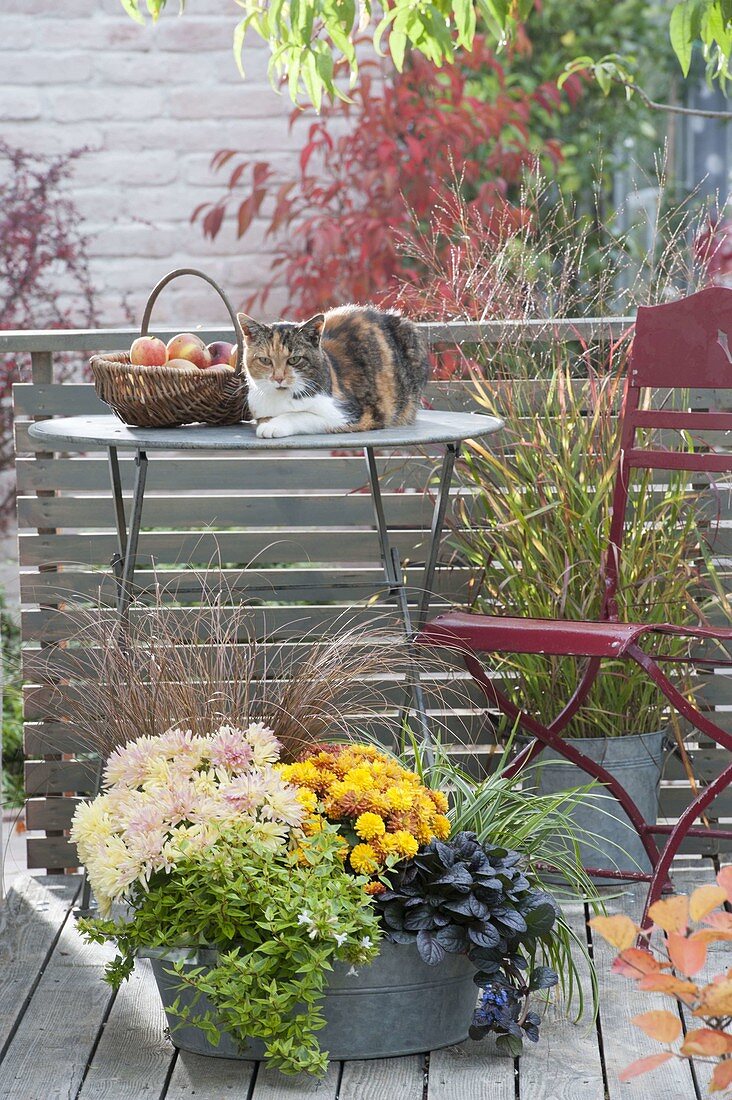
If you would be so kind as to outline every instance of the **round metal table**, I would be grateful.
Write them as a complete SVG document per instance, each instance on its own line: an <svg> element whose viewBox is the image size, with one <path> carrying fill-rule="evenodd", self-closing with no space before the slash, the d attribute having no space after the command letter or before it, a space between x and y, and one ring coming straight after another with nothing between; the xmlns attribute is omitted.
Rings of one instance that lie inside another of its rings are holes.
<svg viewBox="0 0 732 1100"><path fill-rule="evenodd" d="M464 440L491 435L504 425L499 418L472 414L421 410L412 426L367 432L302 435L273 439L259 439L252 422L220 427L196 425L173 428L129 428L113 415L80 416L39 421L29 428L30 438L48 451L69 451L108 450L118 549L111 562L117 584L117 610L122 623L126 622L134 591L134 575L142 516L149 451L163 450L208 450L246 452L297 450L360 450L365 457L384 574L390 596L395 599L408 640L421 627L427 614L456 457ZM445 445L436 492L420 600L414 623L407 597L406 579L396 547L392 546L384 512L375 454L389 449ZM129 524L126 517L118 460L118 450L135 451L136 473ZM423 729L427 731L425 709L417 679L412 688L415 704Z"/></svg>

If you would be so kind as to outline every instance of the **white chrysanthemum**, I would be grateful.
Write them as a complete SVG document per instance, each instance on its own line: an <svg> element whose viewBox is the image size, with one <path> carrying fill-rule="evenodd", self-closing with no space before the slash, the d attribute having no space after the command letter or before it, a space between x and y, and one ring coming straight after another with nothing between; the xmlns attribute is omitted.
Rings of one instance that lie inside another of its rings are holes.
<svg viewBox="0 0 732 1100"><path fill-rule="evenodd" d="M280 743L276 738L273 731L262 722L250 724L246 731L246 739L252 749L253 755L253 762L257 767L262 768L269 764L274 764L279 758Z"/></svg>

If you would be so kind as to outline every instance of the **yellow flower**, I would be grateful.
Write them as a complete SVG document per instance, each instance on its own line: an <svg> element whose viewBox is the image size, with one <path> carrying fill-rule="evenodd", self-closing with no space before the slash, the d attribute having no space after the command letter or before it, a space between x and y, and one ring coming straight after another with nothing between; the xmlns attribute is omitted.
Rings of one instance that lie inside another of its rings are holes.
<svg viewBox="0 0 732 1100"><path fill-rule="evenodd" d="M364 891L368 894L374 896L385 892L386 886L378 880L375 880L368 883L364 886Z"/></svg>
<svg viewBox="0 0 732 1100"><path fill-rule="evenodd" d="M406 811L411 807L414 797L411 791L402 787L392 786L386 790L385 795L390 809L397 811Z"/></svg>
<svg viewBox="0 0 732 1100"><path fill-rule="evenodd" d="M360 815L356 820L354 828L357 835L366 841L372 840L384 834L386 830L384 822L380 817L373 813L365 812Z"/></svg>
<svg viewBox="0 0 732 1100"><path fill-rule="evenodd" d="M281 768L281 773L284 779L299 786L315 789L321 785L322 781L322 776L318 769L310 760L306 760L285 766Z"/></svg>
<svg viewBox="0 0 732 1100"><path fill-rule="evenodd" d="M399 830L392 835L396 853L407 858L411 858L416 855L419 848L418 842L410 833L405 830Z"/></svg>
<svg viewBox="0 0 732 1100"><path fill-rule="evenodd" d="M371 875L378 869L380 862L377 854L373 847L369 844L358 844L351 850L350 857L350 862L353 869L357 874Z"/></svg>
<svg viewBox="0 0 732 1100"><path fill-rule="evenodd" d="M445 840L450 834L451 828L451 824L448 818L441 814L436 814L432 821L432 828L435 835L440 839Z"/></svg>
<svg viewBox="0 0 732 1100"><path fill-rule="evenodd" d="M313 791L307 788L301 788L296 795L298 801L308 813L314 813L317 805L317 797Z"/></svg>
<svg viewBox="0 0 732 1100"><path fill-rule="evenodd" d="M429 793L430 798L439 812L445 814L448 809L448 800L446 795L442 791L432 790Z"/></svg>
<svg viewBox="0 0 732 1100"><path fill-rule="evenodd" d="M361 765L353 768L349 769L344 778L346 783L353 788L360 790L367 790L373 786L373 782L370 770L367 765Z"/></svg>

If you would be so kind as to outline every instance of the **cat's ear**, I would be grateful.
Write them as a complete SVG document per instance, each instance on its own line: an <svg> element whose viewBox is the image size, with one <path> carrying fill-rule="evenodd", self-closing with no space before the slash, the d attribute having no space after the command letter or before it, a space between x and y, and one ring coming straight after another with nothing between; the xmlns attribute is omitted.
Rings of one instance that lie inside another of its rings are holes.
<svg viewBox="0 0 732 1100"><path fill-rule="evenodd" d="M241 328L245 341L253 343L260 342L268 337L271 331L269 326L256 321L244 313L238 313L237 319Z"/></svg>
<svg viewBox="0 0 732 1100"><path fill-rule="evenodd" d="M325 321L325 315L320 313L303 322L299 327L299 333L315 346L319 345Z"/></svg>

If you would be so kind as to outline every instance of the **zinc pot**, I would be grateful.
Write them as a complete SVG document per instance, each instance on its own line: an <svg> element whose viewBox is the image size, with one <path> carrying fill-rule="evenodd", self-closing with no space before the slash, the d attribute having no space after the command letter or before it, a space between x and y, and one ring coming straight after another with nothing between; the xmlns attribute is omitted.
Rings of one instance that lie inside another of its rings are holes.
<svg viewBox="0 0 732 1100"><path fill-rule="evenodd" d="M585 867L608 868L620 871L651 871L651 865L642 843L625 812L610 792L598 784L591 793L570 812L576 829L582 863ZM666 730L647 734L625 735L609 738L572 739L572 744L618 779L636 804L647 822L655 824L657 820L660 782L666 749L670 741ZM553 750L545 749L541 753L536 771L536 785L540 794L555 794L564 790L587 785L593 779L586 772ZM593 834L591 841L579 839L585 834ZM597 882L612 882L609 878L596 877Z"/></svg>
<svg viewBox="0 0 732 1100"><path fill-rule="evenodd" d="M326 1026L316 1034L320 1045L332 1060L357 1060L408 1055L462 1042L467 1038L478 993L473 977L476 970L464 955L447 955L441 963L432 967L422 961L414 944L399 945L383 941L378 957L369 965L353 967L349 964L335 963L327 984L323 1006ZM264 1059L264 1043L251 1038L244 1047L224 1032L217 1047L210 1044L201 1029L182 1023L168 1010L177 997L181 1005L192 1005L193 993L187 988L182 989L170 964L185 960L186 968L215 964L216 951L200 948L195 955L184 949L150 949L138 953L150 958L170 1029L172 1042L177 1048L202 1055L258 1061ZM214 1009L206 997L201 997L193 1010L198 1015Z"/></svg>

